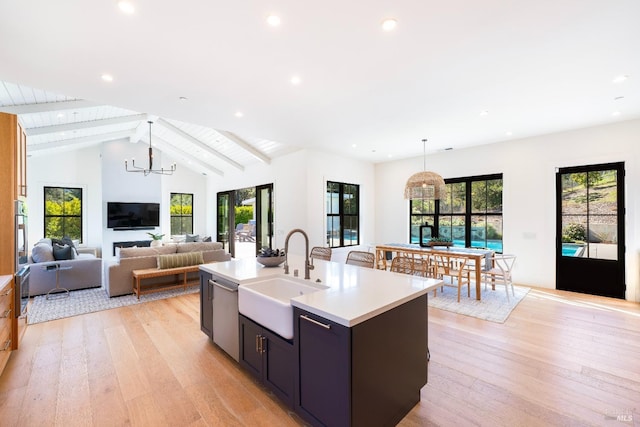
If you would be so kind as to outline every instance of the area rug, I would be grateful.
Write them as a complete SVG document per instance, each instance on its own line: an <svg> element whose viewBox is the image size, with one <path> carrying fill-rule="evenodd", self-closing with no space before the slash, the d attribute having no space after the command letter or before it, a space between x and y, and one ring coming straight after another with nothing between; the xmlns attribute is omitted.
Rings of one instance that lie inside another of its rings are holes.
<svg viewBox="0 0 640 427"><path fill-rule="evenodd" d="M472 294L471 298L466 296L466 287L462 289L460 304L457 301L457 288L445 286L443 292L438 289L437 296L433 298L433 293L429 293L428 300L429 307L432 307L485 320L500 323L504 323L507 319L512 311L526 295L531 288L514 286L515 298L511 293L509 302L503 287L499 287L494 291L489 288L482 291L480 302L474 298L474 290L472 285Z"/></svg>
<svg viewBox="0 0 640 427"><path fill-rule="evenodd" d="M79 315L104 310L142 303L150 301L169 298L175 296L199 292L199 286L195 285L182 289L175 289L142 295L139 299L133 294L109 298L104 288L96 288L72 291L67 298L61 294L54 294L48 301L45 295L35 297L29 310L28 323L33 324Z"/></svg>

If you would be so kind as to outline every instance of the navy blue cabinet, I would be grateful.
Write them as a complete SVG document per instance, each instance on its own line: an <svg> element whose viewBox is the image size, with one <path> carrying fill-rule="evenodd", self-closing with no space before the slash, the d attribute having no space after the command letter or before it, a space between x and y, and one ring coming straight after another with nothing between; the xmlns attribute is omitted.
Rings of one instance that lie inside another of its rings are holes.
<svg viewBox="0 0 640 427"><path fill-rule="evenodd" d="M247 371L251 373L276 395L281 401L293 408L294 384L294 350L292 342L283 338L242 315L239 315L239 329L240 349L239 362Z"/></svg>
<svg viewBox="0 0 640 427"><path fill-rule="evenodd" d="M200 324L202 332L208 335L210 339L213 339L213 308L212 304L213 300L213 286L209 281L213 278L211 274L200 270Z"/></svg>
<svg viewBox="0 0 640 427"><path fill-rule="evenodd" d="M420 389L427 383L427 297L424 295L349 328L303 310L294 307L294 332L296 373L295 382L296 391L294 409L304 419L312 425L323 426L352 426L395 425L420 401Z"/></svg>

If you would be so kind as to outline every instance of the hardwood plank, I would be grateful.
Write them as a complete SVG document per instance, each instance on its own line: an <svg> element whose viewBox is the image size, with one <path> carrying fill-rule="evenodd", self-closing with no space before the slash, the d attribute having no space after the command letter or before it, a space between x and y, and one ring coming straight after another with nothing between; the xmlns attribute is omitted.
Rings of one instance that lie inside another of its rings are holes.
<svg viewBox="0 0 640 427"><path fill-rule="evenodd" d="M13 353L0 380L0 412L3 426L62 425L155 425L214 426L275 425L296 426L304 424L199 330L199 294L193 294L28 326L20 350ZM457 425L509 426L611 425L611 416L630 414L635 419L640 419L640 370L637 360L640 349L640 304L544 289L532 289L503 325L429 308L429 344L432 357L429 366L429 383L421 390L421 400L401 422L400 426L434 426Z"/></svg>

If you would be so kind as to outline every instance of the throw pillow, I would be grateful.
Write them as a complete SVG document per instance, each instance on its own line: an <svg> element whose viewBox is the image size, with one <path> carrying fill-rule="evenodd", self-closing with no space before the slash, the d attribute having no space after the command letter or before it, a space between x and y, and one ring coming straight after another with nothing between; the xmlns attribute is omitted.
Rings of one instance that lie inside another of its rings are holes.
<svg viewBox="0 0 640 427"><path fill-rule="evenodd" d="M45 243L37 243L33 248L31 254L32 258L35 263L46 262L54 261L55 259L53 253L53 247Z"/></svg>
<svg viewBox="0 0 640 427"><path fill-rule="evenodd" d="M54 243L53 248L53 256L55 260L68 260L73 259L72 256L72 249L70 246L66 245L62 246Z"/></svg>
<svg viewBox="0 0 640 427"><path fill-rule="evenodd" d="M207 236L203 238L202 241L205 242L211 242L212 240L211 236Z"/></svg>
<svg viewBox="0 0 640 427"><path fill-rule="evenodd" d="M195 242L199 241L200 237L198 234L186 234L186 237L185 242Z"/></svg>
<svg viewBox="0 0 640 427"><path fill-rule="evenodd" d="M61 239L57 239L55 238L51 239L53 245L57 244L60 246L69 246L71 249L71 258L69 259L73 259L77 258L77 249L74 244L72 240L72 239L67 236L65 236Z"/></svg>
<svg viewBox="0 0 640 427"><path fill-rule="evenodd" d="M188 252L184 253L180 253L161 255L157 256L157 261L158 269L176 268L179 267L203 264L204 263L203 256L202 252Z"/></svg>

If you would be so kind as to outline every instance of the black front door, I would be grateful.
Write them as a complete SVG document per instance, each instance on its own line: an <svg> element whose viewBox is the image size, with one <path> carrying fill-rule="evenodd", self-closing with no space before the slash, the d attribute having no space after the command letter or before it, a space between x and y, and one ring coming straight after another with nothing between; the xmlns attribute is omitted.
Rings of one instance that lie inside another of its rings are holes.
<svg viewBox="0 0 640 427"><path fill-rule="evenodd" d="M624 225L624 163L612 163L559 169L556 176L557 218L556 283L557 289L618 298L625 298Z"/></svg>

